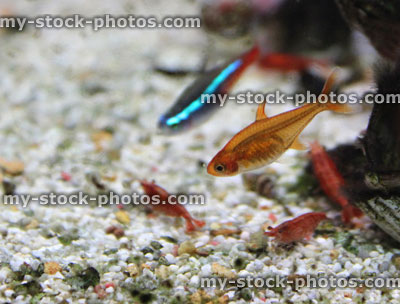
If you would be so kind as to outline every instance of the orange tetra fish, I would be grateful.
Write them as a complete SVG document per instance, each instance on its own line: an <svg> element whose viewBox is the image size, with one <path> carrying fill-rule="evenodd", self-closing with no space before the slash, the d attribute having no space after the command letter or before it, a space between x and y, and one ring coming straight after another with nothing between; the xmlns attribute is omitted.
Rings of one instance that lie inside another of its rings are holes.
<svg viewBox="0 0 400 304"><path fill-rule="evenodd" d="M287 244L305 239L310 239L314 231L321 221L327 218L324 212L311 212L299 216L291 220L286 221L274 228L269 227L270 231L265 232L266 235L274 237L276 242Z"/></svg>
<svg viewBox="0 0 400 304"><path fill-rule="evenodd" d="M168 203L168 199L170 195L167 191L153 182L149 182L142 180L140 182L146 194L152 198L157 195L160 203L161 204L153 204L151 205L153 209L162 212L168 216L179 217L183 217L186 222L186 232L193 232L196 228L196 226L201 227L205 226L205 222L200 220L194 219L189 213L184 206L177 203L173 204Z"/></svg>
<svg viewBox="0 0 400 304"><path fill-rule="evenodd" d="M291 148L301 150L306 148L298 139L299 134L318 113L327 110L343 113L350 112L349 106L342 104L338 104L330 102L323 103L320 98L322 94L326 94L330 91L335 79L335 73L331 73L325 84L317 103L307 104L293 110L285 112L270 118L265 115L264 109L265 103L260 105L257 110L256 121L249 125L234 136L216 156L212 159L207 168L208 173L215 176L232 176L241 173L259 168L271 163L280 157L287 149Z"/></svg>

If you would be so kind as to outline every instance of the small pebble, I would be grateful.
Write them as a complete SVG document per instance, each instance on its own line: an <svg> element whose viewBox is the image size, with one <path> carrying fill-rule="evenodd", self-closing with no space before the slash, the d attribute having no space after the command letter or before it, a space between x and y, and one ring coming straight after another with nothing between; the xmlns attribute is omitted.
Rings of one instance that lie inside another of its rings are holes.
<svg viewBox="0 0 400 304"><path fill-rule="evenodd" d="M217 275L223 277L230 279L232 279L236 278L236 274L231 270L215 262L213 262L211 268L212 266L212 272Z"/></svg>
<svg viewBox="0 0 400 304"><path fill-rule="evenodd" d="M196 247L194 245L191 241L187 240L189 241L185 241L181 244L180 245L178 249L178 255L183 255L181 254L187 253L191 255L196 253L197 251Z"/></svg>
<svg viewBox="0 0 400 304"><path fill-rule="evenodd" d="M62 267L56 262L46 262L44 265L44 271L46 274L53 275L62 270Z"/></svg>
<svg viewBox="0 0 400 304"><path fill-rule="evenodd" d="M11 175L18 175L22 174L25 168L25 166L23 162L19 161L8 161L3 158L0 157L0 168L1 168L7 173Z"/></svg>
<svg viewBox="0 0 400 304"><path fill-rule="evenodd" d="M139 270L137 266L134 264L130 265L129 265L126 269L131 277L134 277L138 275L139 274Z"/></svg>
<svg viewBox="0 0 400 304"><path fill-rule="evenodd" d="M126 211L120 210L115 213L116 218L120 223L124 224L128 224L130 223L130 219L129 215Z"/></svg>

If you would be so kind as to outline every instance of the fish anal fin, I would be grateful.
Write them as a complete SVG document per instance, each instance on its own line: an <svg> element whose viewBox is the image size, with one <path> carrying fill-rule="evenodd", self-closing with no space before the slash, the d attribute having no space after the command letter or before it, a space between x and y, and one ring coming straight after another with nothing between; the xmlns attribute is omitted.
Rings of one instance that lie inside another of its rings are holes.
<svg viewBox="0 0 400 304"><path fill-rule="evenodd" d="M265 105L266 103L264 102L260 104L257 109L256 116L256 121L264 119L267 119L268 118L266 114L265 113Z"/></svg>
<svg viewBox="0 0 400 304"><path fill-rule="evenodd" d="M291 149L300 150L306 150L307 148L307 146L301 142L300 141L298 137L296 137L296 138L290 147Z"/></svg>

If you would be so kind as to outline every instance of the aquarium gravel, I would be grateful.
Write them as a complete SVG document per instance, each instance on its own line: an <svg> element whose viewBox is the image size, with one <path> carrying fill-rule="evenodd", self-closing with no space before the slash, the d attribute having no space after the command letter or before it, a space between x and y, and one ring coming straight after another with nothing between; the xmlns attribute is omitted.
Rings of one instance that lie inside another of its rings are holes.
<svg viewBox="0 0 400 304"><path fill-rule="evenodd" d="M312 186L303 170L309 157L306 151L288 151L280 161L260 170L274 180L274 194L267 198L247 189L241 177L215 178L206 173L205 165L234 134L254 120L256 106L228 104L203 125L189 132L174 136L158 134L157 119L174 101L193 76L172 77L155 71L159 65L193 69L198 69L208 45L204 33L199 30L132 30L50 29L36 30L29 28L21 33L0 32L0 143L2 194L30 194L83 192L94 195L109 193L143 193L139 179L153 180L171 193L200 193L206 196L206 205L186 207L194 217L206 222L205 226L190 234L185 233L184 219L150 214L145 206L100 206L95 201L86 206L67 205L47 206L31 201L26 206L1 204L0 217L0 303L400 303L400 289L378 288L296 288L292 286L265 288L200 288L200 278L214 276L232 279L240 277L331 275L349 277L399 277L400 252L396 243L365 218L353 229L340 222L340 210L320 194L312 197L301 196L301 189ZM0 9L7 7L18 15L38 15L46 13L65 15L77 12L88 15L111 14L197 14L199 4L191 1L97 1L93 4L70 1L56 4L49 0L2 2ZM370 107L345 115L322 112L307 128L302 136L306 143L316 139L329 148L353 140L366 128ZM262 233L268 228L311 211L325 211L330 219L319 226L310 240L284 247ZM290 87L288 80L295 76L263 72L251 67L234 90L249 88L260 91ZM273 115L289 109L290 105L266 106L267 115Z"/></svg>

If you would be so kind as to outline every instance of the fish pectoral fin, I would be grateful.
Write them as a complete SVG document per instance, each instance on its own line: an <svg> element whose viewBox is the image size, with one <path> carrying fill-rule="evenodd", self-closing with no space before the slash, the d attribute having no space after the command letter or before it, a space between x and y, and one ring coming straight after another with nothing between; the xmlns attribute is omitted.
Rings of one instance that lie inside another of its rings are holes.
<svg viewBox="0 0 400 304"><path fill-rule="evenodd" d="M300 141L298 137L294 140L294 141L290 147L291 149L302 150L306 150L307 148L308 147L301 142Z"/></svg>
<svg viewBox="0 0 400 304"><path fill-rule="evenodd" d="M265 113L265 106L266 102L264 102L258 106L256 114L256 121L268 118L266 114Z"/></svg>

